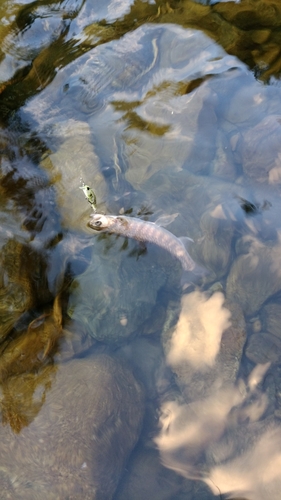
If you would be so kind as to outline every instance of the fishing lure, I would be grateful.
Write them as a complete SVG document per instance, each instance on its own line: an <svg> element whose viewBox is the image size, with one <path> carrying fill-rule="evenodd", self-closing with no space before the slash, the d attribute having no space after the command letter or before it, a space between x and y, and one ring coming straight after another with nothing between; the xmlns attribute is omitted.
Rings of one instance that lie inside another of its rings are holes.
<svg viewBox="0 0 281 500"><path fill-rule="evenodd" d="M83 182L83 185L79 187L79 188L83 190L85 197L87 200L91 205L95 213L96 211L96 196L94 190L87 185L86 186Z"/></svg>

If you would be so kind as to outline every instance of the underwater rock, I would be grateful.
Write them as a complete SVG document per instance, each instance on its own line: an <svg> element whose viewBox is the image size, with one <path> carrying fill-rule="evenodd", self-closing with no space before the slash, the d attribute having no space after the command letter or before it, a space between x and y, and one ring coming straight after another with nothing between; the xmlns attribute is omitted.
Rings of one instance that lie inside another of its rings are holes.
<svg viewBox="0 0 281 500"><path fill-rule="evenodd" d="M274 366L273 374L274 380L274 392L273 394L275 406L275 411L274 413L276 417L280 420L281 420L281 370L280 363L278 363L278 364Z"/></svg>
<svg viewBox="0 0 281 500"><path fill-rule="evenodd" d="M238 135L239 137L253 128L261 121L264 116L268 115L270 103L265 91L263 92L255 80L254 77L248 74L237 75L237 81L233 78L230 82L235 87L231 89L231 85L228 91L232 90L233 94L228 104L223 108L223 112L225 120L230 122L235 128L233 126L233 137L231 137L231 142L233 145L234 159L238 155L239 149L235 144L234 138ZM241 155L239 159L241 160Z"/></svg>
<svg viewBox="0 0 281 500"><path fill-rule="evenodd" d="M149 249L143 252L132 242L122 245L120 250L120 240L113 235L101 240L95 247L94 251L100 250L100 254L94 253L90 264L87 270L75 279L71 286L67 312L71 319L81 325L86 332L97 340L108 343L118 343L128 338L132 333L137 331L140 333L143 327L147 332L148 321L157 300L158 291L166 287L176 293L180 287L181 265L166 252L157 249L150 245ZM105 241L113 247L106 254L102 245ZM159 326L156 321L155 329L159 330Z"/></svg>
<svg viewBox="0 0 281 500"><path fill-rule="evenodd" d="M33 307L41 306L52 302L55 296L60 293L65 283L66 274L68 280L83 271L88 263L87 256L87 248L93 244L85 233L72 232L67 228L63 227L61 217L57 205L57 199L54 183L59 182L59 178L55 179L55 173L39 167L35 159L39 158L46 146L38 140L35 147L28 133L19 137L18 131L8 129L5 134L0 129L0 142L2 139L5 155L0 164L1 194L0 237L2 275L0 282L1 287L10 287L11 293L7 293L0 305L5 310L5 300L14 295L13 286L18 294L17 304L10 309L15 311L14 322L19 318L20 314ZM84 208L88 206L80 189L78 180L77 191L81 197ZM66 208L68 208L67 200L76 198L72 192L70 197L65 197ZM26 293L26 299L21 298ZM75 209L78 217L79 210ZM68 179L71 177L67 171ZM3 324L5 320L3 312Z"/></svg>
<svg viewBox="0 0 281 500"><path fill-rule="evenodd" d="M223 2L214 4L213 10L229 23L233 24L243 30L245 29L249 30L253 29L255 30L274 26L276 27L281 25L281 11L279 1L269 0L271 1L263 0L259 0L253 3L252 0L246 0L242 3L233 2L229 3Z"/></svg>
<svg viewBox="0 0 281 500"><path fill-rule="evenodd" d="M175 497L184 490L188 494L187 482L189 487L189 494L193 493L193 482L185 480L173 471L168 470L159 463L159 456L156 450L152 449L140 449L131 458L129 466L127 471L123 478L115 496L113 500L142 500L145 498L156 500L169 500Z"/></svg>
<svg viewBox="0 0 281 500"><path fill-rule="evenodd" d="M154 174L170 163L170 158L173 158L173 168L176 170L187 165L190 172L205 174L209 172L210 162L215 154L215 144L217 131L216 126L216 117L214 111L214 104L215 98L211 89L205 84L199 87L194 95L177 95L179 92L175 84L171 84L159 89L159 93L146 98L144 103L137 108L138 115L148 124L142 131L133 121L124 133L126 155L130 158L130 167L126 172L125 177L136 190ZM151 127L152 121L167 127L162 133L147 133L147 128Z"/></svg>
<svg viewBox="0 0 281 500"><path fill-rule="evenodd" d="M280 197L278 190L269 185L265 191L263 187L227 182L217 178L204 176L194 175L185 170L176 171L172 168L163 168L161 172L156 173L141 187L152 204L156 197L158 205L164 208L163 210L176 212L177 216L169 226L169 230L178 237L183 236L189 236L195 241L189 245L188 250L194 261L203 267L207 268L210 273L205 279L210 282L220 278L226 274L233 258L235 242L244 234L246 239L259 237L270 245L270 240L275 241L278 236L277 229L280 225L280 212L281 208Z"/></svg>
<svg viewBox="0 0 281 500"><path fill-rule="evenodd" d="M279 499L280 493L280 459L281 427L279 422L271 416L266 416L269 401L262 389L262 383L271 363L257 365L252 371L246 381L240 379L234 384L227 384L223 387L214 385L208 396L187 404L177 400L166 401L162 404L160 420L160 431L154 440L159 450L163 465L187 478L200 477L209 487L214 495L225 494L228 498L256 500Z"/></svg>
<svg viewBox="0 0 281 500"><path fill-rule="evenodd" d="M281 339L281 311L280 302L275 303L269 303L264 306L261 313L262 319L263 317L264 330L280 339Z"/></svg>
<svg viewBox="0 0 281 500"><path fill-rule="evenodd" d="M46 274L47 263L44 260L43 256L28 244L11 238L1 249L1 256L0 260L1 266L0 305L0 316L1 320L0 329L0 341L3 341L9 332L23 313L36 305L48 302L53 298L48 288Z"/></svg>
<svg viewBox="0 0 281 500"><path fill-rule="evenodd" d="M166 393L171 386L172 382L172 375L165 362L162 346L158 343L158 338L154 336L146 337L143 336L132 339L118 350L118 358L128 361L138 379L144 386L146 393L146 398L153 402L162 395Z"/></svg>
<svg viewBox="0 0 281 500"><path fill-rule="evenodd" d="M175 24L152 25L145 24L121 37L119 30L117 39L98 45L64 67L60 66L55 77L51 83L22 107L20 114L24 123L35 126L37 135L49 150L47 158L41 163L48 170L53 171L58 182L63 218L70 226L77 223L85 208L82 193L78 191L80 177L95 190L98 202L110 209L119 197L133 193L158 170L173 163L175 169L188 168L195 172L208 173L215 154L217 127L216 105L218 97L207 80L210 76L228 72L232 68L244 68L243 64L236 58L227 54L220 46L199 30L185 29Z"/></svg>
<svg viewBox="0 0 281 500"><path fill-rule="evenodd" d="M61 311L60 298L56 297L54 304L53 309L47 313L43 314L31 322L27 330L5 342L0 347L0 382L9 377L23 373L28 373L40 368L52 360L51 356L58 350L58 341L62 333L62 315Z"/></svg>
<svg viewBox="0 0 281 500"><path fill-rule="evenodd" d="M217 279L221 278L226 272L230 264L232 251L231 246L234 233L234 226L229 219L224 210L223 206L219 204L210 212L208 209L202 216L200 222L200 226L203 236L197 240L194 251L198 255L199 261L203 262L205 266L209 269L215 270Z"/></svg>
<svg viewBox="0 0 281 500"><path fill-rule="evenodd" d="M176 380L186 401L193 401L205 396L216 387L220 387L235 381L239 368L244 345L246 338L246 328L243 314L241 309L238 305L225 300L222 292L216 292L211 295L202 292L196 291L183 296L179 318L175 326L163 332L162 340L167 362L176 376Z"/></svg>
<svg viewBox="0 0 281 500"><path fill-rule="evenodd" d="M70 279L83 271L90 260L92 241L76 234L66 233L59 243L50 249L45 250L41 247L33 246L34 240L29 241L31 237L26 230L25 234L26 242L22 238L11 238L2 246L0 260L1 269L0 276L0 343L5 339L22 315L31 309L44 306L53 302L55 295L68 285Z"/></svg>
<svg viewBox="0 0 281 500"><path fill-rule="evenodd" d="M0 342L2 342L7 336L19 318L29 307L33 305L33 300L28 291L23 288L18 284L12 284L0 288Z"/></svg>
<svg viewBox="0 0 281 500"><path fill-rule="evenodd" d="M1 307L3 319L2 325L6 324L5 331L9 330L16 322L22 314L31 308L51 303L61 288L66 270L66 260L59 256L57 250L58 243L64 240L60 216L56 208L55 190L46 173L38 167L37 159L40 151L40 147L44 148L43 144L36 142L37 151L32 150L35 146L29 142L30 135L20 135L18 131L7 129L5 134L1 131L1 137L5 154L0 164L1 192L1 224L0 236L1 258L1 296ZM14 313L14 322L5 320L5 310L9 316L7 301L9 302L10 313ZM55 275L61 276L60 282L57 290ZM68 251L68 263L73 255ZM2 340L7 335L3 331Z"/></svg>
<svg viewBox="0 0 281 500"><path fill-rule="evenodd" d="M15 500L35 500L39 498L47 498L51 500L70 498L85 500L111 500L125 463L139 436L142 420L144 407L142 390L129 370L109 356L101 354L88 359L75 360L56 366L48 366L38 373L10 378L1 388L2 423L0 427L1 448L0 453L0 467L1 496Z"/></svg>
<svg viewBox="0 0 281 500"><path fill-rule="evenodd" d="M256 408L252 407L253 413L248 415L248 422L245 417L244 421L228 429L223 439L217 444L210 448L210 471L205 480L215 495L219 492L226 495L230 498L241 498L249 500L279 500L281 484L279 470L281 457L280 453L281 437L281 428L276 419L270 417L257 421L258 410L256 401Z"/></svg>
<svg viewBox="0 0 281 500"><path fill-rule="evenodd" d="M257 238L251 235L246 236L239 242L239 246L244 253L236 258L233 263L227 278L226 291L226 295L229 300L240 305L246 315L252 315L257 312L263 303L270 297L281 289L281 240L280 231L278 231L278 238L276 242L266 244Z"/></svg>
<svg viewBox="0 0 281 500"><path fill-rule="evenodd" d="M281 358L281 339L269 333L260 332L260 333L252 334L249 339L246 348L245 353L248 358L251 361L256 364L261 363L263 364L268 362L275 363Z"/></svg>
<svg viewBox="0 0 281 500"><path fill-rule="evenodd" d="M3 148L0 165L0 178L1 182L0 191L1 205L0 222L0 326L0 343L4 340L22 314L36 305L52 301L52 295L49 290L46 276L47 262L41 252L34 243L35 234L34 227L36 218L33 213L31 227L27 228L27 214L31 212L36 202L32 193L41 191L40 176L35 172L30 161L28 176L25 159L19 160L19 146L13 134L1 129L0 134L1 147ZM46 218L52 219L52 210L50 200L46 195L46 208L48 205L48 217L45 216L43 223L47 227ZM17 170L17 161L20 165L21 171ZM37 205L38 213L42 209ZM49 232L48 237L52 236Z"/></svg>
<svg viewBox="0 0 281 500"><path fill-rule="evenodd" d="M216 149L215 156L212 162L211 167L211 173L215 176L228 181L235 180L237 176L237 171L231 146L230 142L226 135L222 131L218 130L216 141Z"/></svg>
<svg viewBox="0 0 281 500"><path fill-rule="evenodd" d="M70 119L57 123L56 120L48 130L48 141L58 141L59 145L54 152L50 152L41 162L41 167L47 171L51 179L55 181L57 197L57 201L60 211L63 225L69 229L80 228L85 225L91 211L90 205L85 202L85 198L83 192L79 188L82 182L91 186L94 190L96 194L99 207L105 199L106 191L105 181L100 171L100 163L93 146L91 139L91 130L86 122Z"/></svg>
<svg viewBox="0 0 281 500"><path fill-rule="evenodd" d="M254 363L266 363L269 361L275 363L279 362L281 345L281 310L279 302L269 302L264 305L260 313L261 321L257 320L260 324L260 330L254 332L249 338L245 352L246 356Z"/></svg>
<svg viewBox="0 0 281 500"><path fill-rule="evenodd" d="M281 123L281 115L271 115L264 118L253 128L245 131L242 136L240 151L242 162L244 172L255 181L272 184L281 182Z"/></svg>
<svg viewBox="0 0 281 500"><path fill-rule="evenodd" d="M35 304L46 304L52 299L52 295L48 288L47 273L47 268L48 264L44 254L37 250L29 243L23 243L14 239L10 239L2 248L1 260L2 270L5 282L18 284L30 297L31 302Z"/></svg>

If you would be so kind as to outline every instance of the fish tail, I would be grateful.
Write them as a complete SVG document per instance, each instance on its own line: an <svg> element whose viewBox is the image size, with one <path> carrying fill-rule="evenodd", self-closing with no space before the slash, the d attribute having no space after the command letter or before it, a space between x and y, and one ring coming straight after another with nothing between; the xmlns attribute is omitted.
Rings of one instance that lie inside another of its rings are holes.
<svg viewBox="0 0 281 500"><path fill-rule="evenodd" d="M209 273L209 272L205 267L195 263L195 267L191 270L183 270L181 278L181 286L185 289L193 285L202 285L204 282L204 280Z"/></svg>

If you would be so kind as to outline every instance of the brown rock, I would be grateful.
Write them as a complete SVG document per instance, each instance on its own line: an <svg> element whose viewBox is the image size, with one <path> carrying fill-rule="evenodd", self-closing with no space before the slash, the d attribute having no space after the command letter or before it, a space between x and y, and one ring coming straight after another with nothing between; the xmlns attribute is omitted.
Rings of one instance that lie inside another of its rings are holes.
<svg viewBox="0 0 281 500"><path fill-rule="evenodd" d="M1 249L1 258L0 262L1 266L0 291L0 342L4 340L16 322L24 312L38 304L46 303L53 299L48 287L45 273L47 265L42 256L29 245L13 239L9 239Z"/></svg>
<svg viewBox="0 0 281 500"><path fill-rule="evenodd" d="M1 381L10 376L28 372L39 368L48 362L49 358L58 348L58 340L62 332L62 320L60 300L58 296L54 302L54 308L47 314L43 314L31 322L27 330L8 342L8 339L1 345L0 380Z"/></svg>
<svg viewBox="0 0 281 500"><path fill-rule="evenodd" d="M257 28L277 26L281 24L281 16L280 3L276 1L256 0L258 1L247 0L242 3L228 2L217 3L214 7L214 11L218 13L224 19L233 24L241 29L255 29Z"/></svg>

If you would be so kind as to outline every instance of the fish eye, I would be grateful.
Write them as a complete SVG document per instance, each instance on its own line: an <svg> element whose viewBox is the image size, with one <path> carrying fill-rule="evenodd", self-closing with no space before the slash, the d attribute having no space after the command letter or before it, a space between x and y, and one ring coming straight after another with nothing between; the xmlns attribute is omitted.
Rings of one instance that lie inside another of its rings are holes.
<svg viewBox="0 0 281 500"><path fill-rule="evenodd" d="M99 220L95 222L95 226L100 227L102 224L103 223Z"/></svg>

